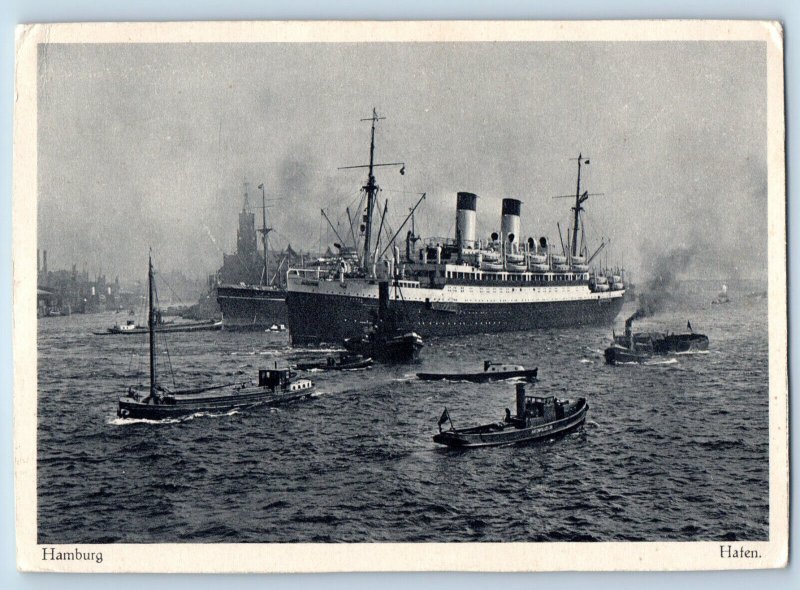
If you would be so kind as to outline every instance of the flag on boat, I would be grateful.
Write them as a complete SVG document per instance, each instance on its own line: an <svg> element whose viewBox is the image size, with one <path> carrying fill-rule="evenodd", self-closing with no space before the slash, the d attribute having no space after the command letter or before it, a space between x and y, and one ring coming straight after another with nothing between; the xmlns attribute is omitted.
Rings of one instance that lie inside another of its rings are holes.
<svg viewBox="0 0 800 590"><path fill-rule="evenodd" d="M451 420L450 419L449 413L446 407L445 408L441 416L438 421L438 426L441 428L442 425Z"/></svg>
<svg viewBox="0 0 800 590"><path fill-rule="evenodd" d="M693 331L690 321L687 321L687 328L690 332L694 332Z"/></svg>

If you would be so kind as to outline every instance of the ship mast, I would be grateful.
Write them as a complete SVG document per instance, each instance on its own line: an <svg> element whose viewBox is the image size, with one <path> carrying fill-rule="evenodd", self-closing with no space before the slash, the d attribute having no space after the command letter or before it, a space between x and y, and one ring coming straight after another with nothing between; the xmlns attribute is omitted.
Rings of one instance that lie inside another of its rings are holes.
<svg viewBox="0 0 800 590"><path fill-rule="evenodd" d="M368 176L367 184L362 188L366 191L367 201L367 205L366 222L364 244L364 265L365 269L370 269L370 248L372 221L374 210L374 203L378 187L374 175L375 125L377 121L383 119L383 117L378 117L374 107L371 119L362 119L362 121L371 120L371 133L370 154Z"/></svg>
<svg viewBox="0 0 800 590"><path fill-rule="evenodd" d="M150 394L151 398L157 397L156 351L155 326L156 321L155 312L155 301L154 274L152 262L152 255L151 252L149 256L148 273L148 320L149 342L150 385Z"/></svg>
<svg viewBox="0 0 800 590"><path fill-rule="evenodd" d="M579 222L580 211L582 210L581 204L588 199L588 194L581 195L581 188L580 184L581 180L581 166L584 161L581 154L579 152L578 161L578 169L576 193L576 203L574 209L574 222L572 238L572 257L574 258L578 256L578 251L577 246L578 242ZM585 159L585 165L590 163L589 159Z"/></svg>
<svg viewBox="0 0 800 590"><path fill-rule="evenodd" d="M267 227L266 214L266 209L265 188L262 182L258 187L262 192L262 236L264 255L264 276L262 281L262 285L267 285L271 282L269 278L268 253L268 233L273 229Z"/></svg>
<svg viewBox="0 0 800 590"><path fill-rule="evenodd" d="M370 260L371 246L372 223L375 207L375 201L379 187L376 182L374 174L374 168L382 166L401 166L400 175L405 174L405 164L400 162L375 164L374 159L376 122L386 118L378 116L375 107L373 110L372 117L360 120L363 121L371 121L371 130L370 157L368 165L352 166L340 167L339 170L361 168L368 168L368 177L367 182L362 188L366 194L366 212L363 219L364 223L363 267L368 273L371 266Z"/></svg>

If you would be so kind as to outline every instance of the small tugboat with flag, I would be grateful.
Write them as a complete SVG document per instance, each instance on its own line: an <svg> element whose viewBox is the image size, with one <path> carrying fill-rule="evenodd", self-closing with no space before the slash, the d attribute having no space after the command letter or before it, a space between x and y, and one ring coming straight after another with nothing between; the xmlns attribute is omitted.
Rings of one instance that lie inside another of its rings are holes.
<svg viewBox="0 0 800 590"><path fill-rule="evenodd" d="M294 374L288 369L266 369L259 370L258 384L244 382L180 390L171 390L158 381L156 351L156 325L154 272L151 257L148 272L149 294L148 300L149 364L149 389L146 393L131 387L123 397L119 397L117 415L122 418L151 419L180 418L203 412L224 412L261 405L274 406L309 397L314 391L314 383L307 379L293 380Z"/></svg>
<svg viewBox="0 0 800 590"><path fill-rule="evenodd" d="M588 411L588 405L585 398L579 398L572 400L561 400L551 396L526 396L525 383L516 385L516 415L512 416L511 411L507 408L505 418L499 422L461 429L455 429L446 407L438 422L439 432L433 438L434 442L451 447L461 448L510 445L546 439L564 435L577 429L583 425ZM450 430L442 430L442 426L449 422Z"/></svg>
<svg viewBox="0 0 800 590"><path fill-rule="evenodd" d="M692 328L690 321L687 322L688 333L676 334L672 333L650 332L632 333L632 323L637 317L637 313L626 319L624 335L613 335L614 343L604 351L606 363L612 365L627 363L643 363L657 355L663 356L675 354L683 354L708 351L709 341L707 335L695 333Z"/></svg>
<svg viewBox="0 0 800 590"><path fill-rule="evenodd" d="M482 372L442 373L417 373L418 379L427 381L436 380L465 381L482 383L513 378L523 378L530 382L536 381L539 368L527 369L520 365L513 365L497 363L488 360L484 362L484 368Z"/></svg>

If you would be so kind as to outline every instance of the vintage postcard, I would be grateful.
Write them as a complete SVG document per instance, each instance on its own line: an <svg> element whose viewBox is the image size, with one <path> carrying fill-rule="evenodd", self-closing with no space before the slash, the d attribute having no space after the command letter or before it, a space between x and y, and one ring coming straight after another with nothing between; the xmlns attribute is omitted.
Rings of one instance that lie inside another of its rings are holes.
<svg viewBox="0 0 800 590"><path fill-rule="evenodd" d="M17 29L13 201L15 476L18 568L27 572L246 572L667 570L776 568L786 565L788 550L788 412L783 30L776 22L712 21L620 22L264 22L23 25Z"/></svg>

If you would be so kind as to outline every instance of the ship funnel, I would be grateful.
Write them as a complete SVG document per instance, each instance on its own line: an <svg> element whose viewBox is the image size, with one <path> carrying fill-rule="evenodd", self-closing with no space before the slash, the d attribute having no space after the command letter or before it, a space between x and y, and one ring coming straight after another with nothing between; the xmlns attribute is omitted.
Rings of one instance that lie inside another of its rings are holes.
<svg viewBox="0 0 800 590"><path fill-rule="evenodd" d="M459 242L459 247L474 247L476 236L476 215L477 195L466 192L457 192L456 238Z"/></svg>
<svg viewBox="0 0 800 590"><path fill-rule="evenodd" d="M516 237L520 235L520 219L521 201L515 199L507 198L502 200L502 213L501 230L503 235L513 244Z"/></svg>
<svg viewBox="0 0 800 590"><path fill-rule="evenodd" d="M517 418L522 419L526 418L526 413L525 404L526 400L525 389L525 385L519 382L516 386L516 414Z"/></svg>

